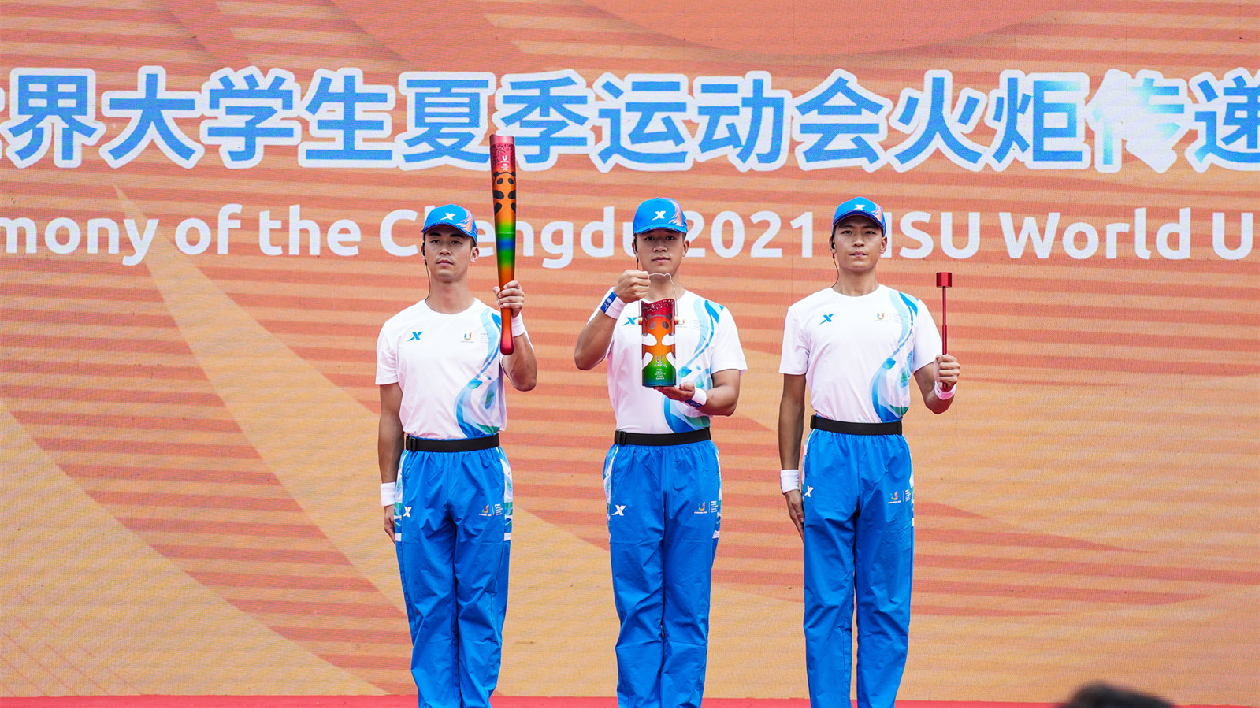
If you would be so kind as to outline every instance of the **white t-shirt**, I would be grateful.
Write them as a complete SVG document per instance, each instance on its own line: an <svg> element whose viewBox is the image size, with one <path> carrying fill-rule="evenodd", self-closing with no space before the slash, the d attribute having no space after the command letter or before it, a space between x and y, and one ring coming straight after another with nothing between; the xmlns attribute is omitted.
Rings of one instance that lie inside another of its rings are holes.
<svg viewBox="0 0 1260 708"><path fill-rule="evenodd" d="M933 362L942 352L941 340L933 319L923 301L882 285L873 292L859 297L844 296L827 287L790 306L785 322L780 373L806 376L814 410L822 417L848 422L875 423L900 420L910 405L909 387L915 371Z"/></svg>
<svg viewBox="0 0 1260 708"><path fill-rule="evenodd" d="M661 434L686 432L710 426L709 417L681 402L671 400L656 390L642 386L642 366L641 302L637 301L626 305L619 318L607 353L609 395L615 413L617 430L635 433ZM712 389L712 372L727 370L748 370L733 318L728 310L687 290L675 305L675 363L679 382L692 381L697 388ZM597 310L591 317L606 317Z"/></svg>
<svg viewBox="0 0 1260 708"><path fill-rule="evenodd" d="M457 314L438 314L422 301L391 317L382 327L377 344L377 384L399 383L403 394L400 417L404 431L413 436L431 439L461 439L492 435L506 426L506 412L500 351L501 319L500 313L477 300L466 310Z"/></svg>

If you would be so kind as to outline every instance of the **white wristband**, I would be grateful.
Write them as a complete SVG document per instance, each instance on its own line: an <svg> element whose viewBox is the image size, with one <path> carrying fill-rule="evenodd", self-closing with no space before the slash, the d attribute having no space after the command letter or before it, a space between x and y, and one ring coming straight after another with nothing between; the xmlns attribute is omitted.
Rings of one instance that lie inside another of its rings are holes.
<svg viewBox="0 0 1260 708"><path fill-rule="evenodd" d="M684 403L687 405L697 409L701 408L707 401L707 390L698 387L694 389L692 398Z"/></svg>
<svg viewBox="0 0 1260 708"><path fill-rule="evenodd" d="M785 493L800 489L800 474L799 470L791 469L792 470L785 469L780 472L781 488L782 492Z"/></svg>
<svg viewBox="0 0 1260 708"><path fill-rule="evenodd" d="M609 293L601 304L599 310L612 319L617 320L627 303L617 297L615 291Z"/></svg>
<svg viewBox="0 0 1260 708"><path fill-rule="evenodd" d="M957 385L953 385L948 391L942 389L940 382L938 380L934 386L934 392L938 400L948 400L953 398L955 394Z"/></svg>
<svg viewBox="0 0 1260 708"><path fill-rule="evenodd" d="M523 316L519 311L511 317L510 324L512 337L518 337L526 334L526 330L523 321Z"/></svg>
<svg viewBox="0 0 1260 708"><path fill-rule="evenodd" d="M395 504L396 484L395 482L390 482L386 483L381 483L381 506L392 506Z"/></svg>

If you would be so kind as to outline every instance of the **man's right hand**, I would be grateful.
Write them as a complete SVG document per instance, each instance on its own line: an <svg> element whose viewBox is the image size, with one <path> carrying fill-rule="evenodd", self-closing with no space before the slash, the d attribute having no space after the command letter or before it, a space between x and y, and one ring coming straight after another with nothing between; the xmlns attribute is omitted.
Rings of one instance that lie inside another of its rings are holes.
<svg viewBox="0 0 1260 708"><path fill-rule="evenodd" d="M384 531L389 537L391 541L395 541L394 509L393 505L383 507L384 513Z"/></svg>
<svg viewBox="0 0 1260 708"><path fill-rule="evenodd" d="M649 274L645 271L637 270L626 270L620 276L615 287L615 294L621 301L628 303L640 300L647 295L651 283Z"/></svg>
<svg viewBox="0 0 1260 708"><path fill-rule="evenodd" d="M789 516L796 527L803 541L803 532L804 514L802 496L800 490L792 490L783 494L787 505Z"/></svg>

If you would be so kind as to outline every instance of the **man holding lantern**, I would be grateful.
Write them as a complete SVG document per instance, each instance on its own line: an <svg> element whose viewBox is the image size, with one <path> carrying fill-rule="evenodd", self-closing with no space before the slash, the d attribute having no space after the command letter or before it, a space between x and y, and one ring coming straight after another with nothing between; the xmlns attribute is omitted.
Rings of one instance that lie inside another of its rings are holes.
<svg viewBox="0 0 1260 708"><path fill-rule="evenodd" d="M677 276L688 248L686 219L677 200L656 198L641 203L633 219L635 268L623 272L585 325L575 346L574 361L579 370L589 370L608 359L608 388L616 419L615 439L604 464L603 480L607 504L614 594L621 627L616 645L619 708L699 707L706 668L711 573L720 530L721 484L717 451L709 436L710 415L731 416L737 405L741 373L747 369L735 324L729 310L684 288Z"/></svg>

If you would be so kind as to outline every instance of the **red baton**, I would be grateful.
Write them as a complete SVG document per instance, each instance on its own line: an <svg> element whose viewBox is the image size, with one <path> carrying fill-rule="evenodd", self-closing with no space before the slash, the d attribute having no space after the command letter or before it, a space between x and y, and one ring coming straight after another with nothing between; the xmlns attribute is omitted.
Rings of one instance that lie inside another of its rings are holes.
<svg viewBox="0 0 1260 708"><path fill-rule="evenodd" d="M942 345L942 354L947 353L946 292L947 289L952 287L952 272L936 272L936 286L941 289L942 297L942 318L941 323Z"/></svg>

